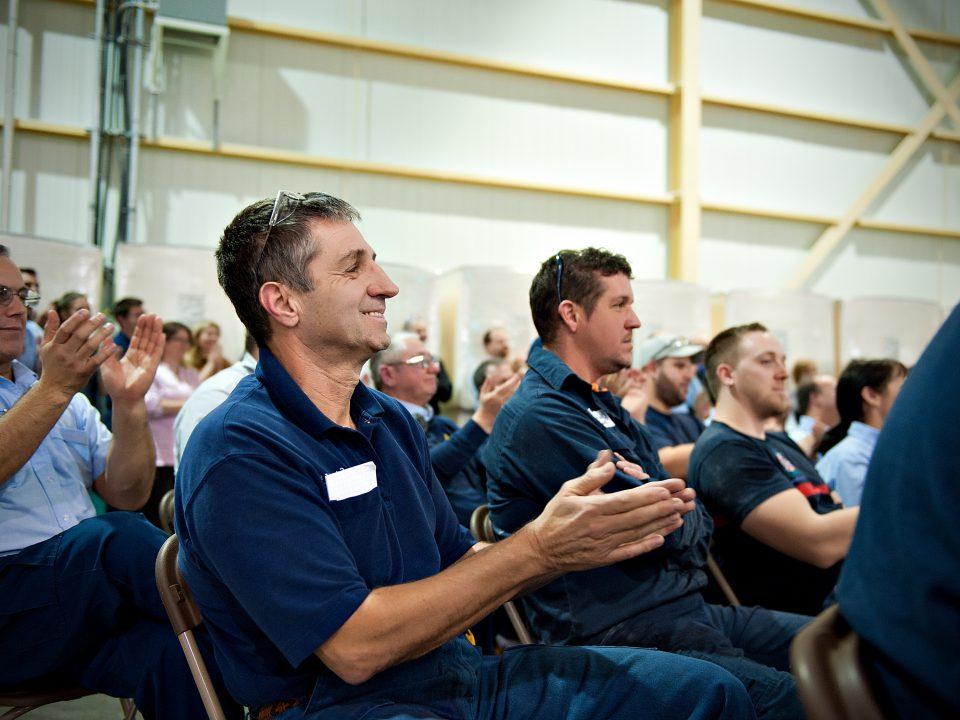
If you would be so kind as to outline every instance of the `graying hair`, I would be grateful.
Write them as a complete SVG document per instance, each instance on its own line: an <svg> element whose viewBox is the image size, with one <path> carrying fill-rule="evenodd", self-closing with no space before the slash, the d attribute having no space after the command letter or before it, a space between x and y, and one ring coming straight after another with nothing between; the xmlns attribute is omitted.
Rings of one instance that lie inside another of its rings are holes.
<svg viewBox="0 0 960 720"><path fill-rule="evenodd" d="M396 333L392 336L388 347L376 353L371 360L370 368L372 379L376 388L380 391L381 387L380 369L383 365L398 362L406 350L410 341L419 341L419 337L416 333L405 331Z"/></svg>

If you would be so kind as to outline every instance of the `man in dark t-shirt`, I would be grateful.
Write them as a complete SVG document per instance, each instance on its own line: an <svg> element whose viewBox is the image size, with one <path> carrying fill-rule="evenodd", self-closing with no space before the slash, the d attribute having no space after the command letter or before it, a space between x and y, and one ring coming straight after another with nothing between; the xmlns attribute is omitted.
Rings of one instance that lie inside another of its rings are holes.
<svg viewBox="0 0 960 720"><path fill-rule="evenodd" d="M785 357L779 341L760 324L752 324L726 329L712 341L705 355L708 387L716 403L716 418L698 440L690 460L689 482L716 520L714 555L743 603L807 614L817 614L834 586L851 540L859 510L841 507L802 450L784 434L764 431L764 421L785 412L787 406Z"/></svg>
<svg viewBox="0 0 960 720"><path fill-rule="evenodd" d="M640 364L650 375L649 391L650 397L644 423L652 438L660 460L668 473L675 477L687 478L689 460L694 444L704 429L701 423L691 412L672 412L672 408L683 405L692 381L696 374L696 366L691 359L705 348L682 337L673 335L653 335L643 342L640 348Z"/></svg>

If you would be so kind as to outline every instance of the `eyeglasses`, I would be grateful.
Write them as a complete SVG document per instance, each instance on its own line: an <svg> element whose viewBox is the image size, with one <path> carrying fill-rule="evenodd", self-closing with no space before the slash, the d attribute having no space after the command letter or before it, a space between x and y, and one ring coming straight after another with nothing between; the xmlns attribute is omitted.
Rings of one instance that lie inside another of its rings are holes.
<svg viewBox="0 0 960 720"><path fill-rule="evenodd" d="M419 367L422 369L430 369L428 368L439 366L439 361L429 354L418 354L404 361L400 361L392 363L387 363L387 365L394 366L402 366Z"/></svg>
<svg viewBox="0 0 960 720"><path fill-rule="evenodd" d="M18 297L23 305L28 308L33 308L37 306L41 298L40 294L32 291L25 287L17 291L13 291L8 287L4 286L0 286L0 307L5 307L9 305L14 296Z"/></svg>
<svg viewBox="0 0 960 720"><path fill-rule="evenodd" d="M556 269L555 267L556 283L556 292L558 305L562 303L561 284L563 269L563 261L561 253L557 253L555 257Z"/></svg>
<svg viewBox="0 0 960 720"><path fill-rule="evenodd" d="M280 190L277 194L268 223L268 229L259 253L255 267L258 277L261 265L273 228L291 217L302 202L306 200L305 196L298 193Z"/></svg>

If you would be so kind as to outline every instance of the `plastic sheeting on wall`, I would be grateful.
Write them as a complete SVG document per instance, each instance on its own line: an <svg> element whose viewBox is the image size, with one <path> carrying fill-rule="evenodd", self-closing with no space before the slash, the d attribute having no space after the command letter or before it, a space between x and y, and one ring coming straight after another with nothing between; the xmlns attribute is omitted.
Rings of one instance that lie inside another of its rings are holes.
<svg viewBox="0 0 960 720"><path fill-rule="evenodd" d="M147 310L158 313L165 321L179 321L191 327L202 320L216 321L222 329L221 343L226 357L232 360L239 359L243 349L244 329L228 299L218 284L213 250L167 246L121 245L118 251L115 273L115 297L134 296L143 299Z"/></svg>
<svg viewBox="0 0 960 720"><path fill-rule="evenodd" d="M824 372L835 372L834 335L834 302L831 298L802 292L757 290L731 291L726 298L725 327L757 322L764 324L781 342L787 357L788 367L800 359L811 359L817 362L819 369Z"/></svg>
<svg viewBox="0 0 960 720"><path fill-rule="evenodd" d="M525 357L532 341L537 337L530 313L528 296L532 276L528 273L504 267L469 266L442 273L438 281L441 301L441 320L445 329L444 360L455 386L454 397L461 407L472 407L475 402L475 392L472 386L472 375L477 366L485 357L482 338L487 330L496 327L505 327L510 338L511 357L518 355Z"/></svg>
<svg viewBox="0 0 960 720"><path fill-rule="evenodd" d="M858 298L845 301L841 304L840 356L844 365L852 358L891 358L899 360L909 366L914 364L943 321L944 315L940 306L934 303L892 298Z"/></svg>
<svg viewBox="0 0 960 720"><path fill-rule="evenodd" d="M30 267L37 270L41 293L40 312L65 293L73 291L82 292L87 296L92 308L100 308L102 293L102 255L98 248L72 244L26 236L0 234L0 243L9 247L13 262L20 267Z"/></svg>
<svg viewBox="0 0 960 720"><path fill-rule="evenodd" d="M636 363L640 343L650 335L662 333L678 334L688 337L701 336L710 337L711 323L711 308L710 293L705 287L691 283L675 281L635 280L631 283L634 294L634 309L641 322L641 327L634 335L634 362Z"/></svg>
<svg viewBox="0 0 960 720"><path fill-rule="evenodd" d="M415 317L419 317L426 321L428 329L427 345L433 353L439 353L441 340L440 331L439 304L437 297L436 274L430 271L410 265L382 262L378 263L400 290L396 297L386 300L386 316L390 335L400 332L406 320Z"/></svg>

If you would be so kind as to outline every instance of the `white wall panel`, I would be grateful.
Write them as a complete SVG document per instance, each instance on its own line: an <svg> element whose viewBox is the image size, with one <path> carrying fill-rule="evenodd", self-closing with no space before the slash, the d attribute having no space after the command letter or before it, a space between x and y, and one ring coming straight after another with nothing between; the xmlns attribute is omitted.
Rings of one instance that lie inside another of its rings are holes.
<svg viewBox="0 0 960 720"><path fill-rule="evenodd" d="M642 326L635 334L635 363L641 340L661 332L683 335L689 337L700 335L710 336L711 324L711 307L710 294L706 287L697 284L671 281L634 280L632 284L634 295L634 309L641 321Z"/></svg>
<svg viewBox="0 0 960 720"><path fill-rule="evenodd" d="M232 0L227 4L230 14L342 34L361 34L372 38L588 75L639 82L666 82L667 72L667 14L664 0L625 2L618 0L486 0L373 0L344 3L291 0L282 3L263 0Z"/></svg>
<svg viewBox="0 0 960 720"><path fill-rule="evenodd" d="M821 369L833 368L835 363L833 302L830 298L808 293L781 291L738 290L728 294L725 305L725 323L727 327L754 322L763 323L782 343L789 367L800 358L814 359Z"/></svg>
<svg viewBox="0 0 960 720"><path fill-rule="evenodd" d="M21 235L0 234L0 243L9 247L13 262L22 267L31 267L37 270L42 300L37 312L42 312L55 300L67 292L75 291L86 294L92 308L99 308L102 295L102 263L100 250L92 247L79 247L56 241Z"/></svg>
<svg viewBox="0 0 960 720"><path fill-rule="evenodd" d="M393 298L387 300L385 313L390 335L400 332L406 320L415 317L420 317L426 321L428 328L427 346L435 353L439 353L442 340L441 332L439 298L436 274L418 267L381 261L380 265L399 289L399 293Z"/></svg>
<svg viewBox="0 0 960 720"><path fill-rule="evenodd" d="M960 284L950 280L960 269L956 255L944 257L944 245L956 245L956 240L924 236L906 236L902 234L863 230L855 230L815 280L812 290L841 298L880 294L893 297L923 299L943 305L951 305L960 299Z"/></svg>
<svg viewBox="0 0 960 720"><path fill-rule="evenodd" d="M881 169L898 140L888 134L756 114L709 106L705 109L701 145L702 197L711 201L805 213L838 216L847 209Z"/></svg>
<svg viewBox="0 0 960 720"><path fill-rule="evenodd" d="M929 104L886 35L719 3L709 3L705 5L702 32L702 66L704 92L829 113L899 123L915 123L926 113Z"/></svg>
<svg viewBox="0 0 960 720"><path fill-rule="evenodd" d="M126 245L119 248L115 273L115 297L134 296L143 299L147 310L158 313L165 321L179 321L191 326L203 320L214 320L222 329L221 343L227 358L239 359L243 348L244 330L231 304L217 282L215 261L213 251L188 248Z"/></svg>
<svg viewBox="0 0 960 720"><path fill-rule="evenodd" d="M843 364L854 358L891 358L899 360L909 366L915 363L942 323L944 317L942 308L937 304L918 301L888 298L858 298L841 302L841 356Z"/></svg>

